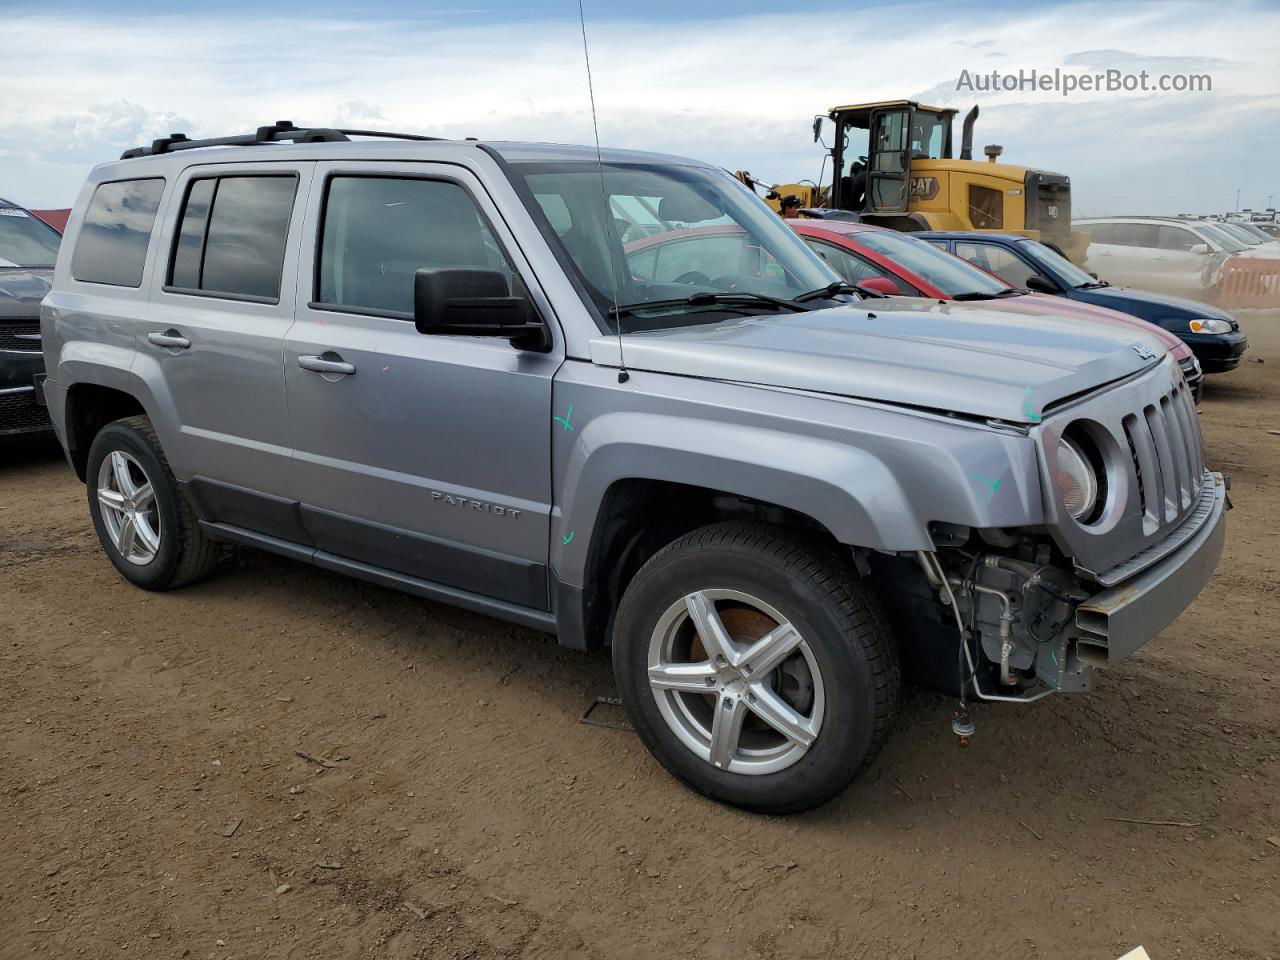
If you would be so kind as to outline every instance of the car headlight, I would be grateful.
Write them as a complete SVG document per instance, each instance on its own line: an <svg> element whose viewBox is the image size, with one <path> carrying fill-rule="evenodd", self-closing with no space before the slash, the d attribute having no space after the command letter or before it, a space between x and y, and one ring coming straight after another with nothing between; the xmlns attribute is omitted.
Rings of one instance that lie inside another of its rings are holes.
<svg viewBox="0 0 1280 960"><path fill-rule="evenodd" d="M1059 441L1057 461L1057 483L1063 506L1077 521L1087 517L1095 508L1098 495L1098 477L1081 448L1073 441L1064 437Z"/></svg>
<svg viewBox="0 0 1280 960"><path fill-rule="evenodd" d="M1220 334L1232 332L1232 326L1228 321L1218 318L1190 319L1189 326L1192 333Z"/></svg>

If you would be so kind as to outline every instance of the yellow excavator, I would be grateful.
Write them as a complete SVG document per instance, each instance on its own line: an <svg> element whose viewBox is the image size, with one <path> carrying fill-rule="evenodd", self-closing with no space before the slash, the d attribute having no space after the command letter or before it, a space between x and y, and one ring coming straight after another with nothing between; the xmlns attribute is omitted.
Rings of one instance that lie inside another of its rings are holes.
<svg viewBox="0 0 1280 960"><path fill-rule="evenodd" d="M958 110L925 105L907 99L836 107L813 119L814 142L821 143L826 122L834 124L834 141L828 152L833 170L830 184L808 182L777 184L760 183L745 170L735 175L752 189L766 189L765 199L778 212L812 211L801 215L856 219L900 230L977 230L1024 235L1048 244L1078 264L1083 262L1088 244L1087 234L1071 230L1071 179L1062 174L998 162L1003 149L995 144L984 147L986 162L972 159L973 128L980 109L975 105L964 118L958 157L953 155L952 122Z"/></svg>

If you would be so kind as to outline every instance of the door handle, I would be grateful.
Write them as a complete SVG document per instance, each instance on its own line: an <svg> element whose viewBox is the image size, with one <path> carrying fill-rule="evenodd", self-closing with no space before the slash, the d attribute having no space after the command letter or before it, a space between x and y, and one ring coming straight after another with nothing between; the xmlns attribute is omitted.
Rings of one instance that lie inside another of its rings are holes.
<svg viewBox="0 0 1280 960"><path fill-rule="evenodd" d="M150 343L157 346L173 349L185 349L191 347L191 341L176 330L171 328L163 332L149 332L147 338Z"/></svg>
<svg viewBox="0 0 1280 960"><path fill-rule="evenodd" d="M314 372L347 375L355 374L356 368L354 364L342 360L336 353L326 352L323 356L309 355L299 355L297 363L302 369Z"/></svg>

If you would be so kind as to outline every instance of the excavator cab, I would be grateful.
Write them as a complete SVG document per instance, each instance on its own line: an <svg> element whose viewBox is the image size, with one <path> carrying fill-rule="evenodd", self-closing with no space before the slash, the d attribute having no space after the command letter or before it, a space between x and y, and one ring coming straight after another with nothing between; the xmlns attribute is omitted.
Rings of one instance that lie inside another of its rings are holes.
<svg viewBox="0 0 1280 960"><path fill-rule="evenodd" d="M957 111L951 108L932 107L905 100L836 107L827 116L835 123L835 137L832 152L836 173L829 205L833 208L876 216L906 214L912 197L927 185L912 180L912 161L950 159L952 155L952 119ZM815 133L821 132L821 118L815 118Z"/></svg>

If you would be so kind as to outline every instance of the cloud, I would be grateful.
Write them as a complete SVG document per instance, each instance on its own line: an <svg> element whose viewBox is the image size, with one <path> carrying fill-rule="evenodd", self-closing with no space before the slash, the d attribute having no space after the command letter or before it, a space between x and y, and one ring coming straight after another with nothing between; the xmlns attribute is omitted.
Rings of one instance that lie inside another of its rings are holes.
<svg viewBox="0 0 1280 960"><path fill-rule="evenodd" d="M1067 6L1003 8L998 16L982 17L981 40L962 39L974 35L975 11L931 1L911 5L911 30L904 30L901 6L860 9L854 31L817 31L801 43L778 46L775 38L794 35L795 13L673 22L654 17L588 22L601 137L604 144L687 154L777 181L816 177L823 158L810 133L812 117L837 104L909 96L962 109L980 102L979 143L1003 142L1007 159L1071 173L1077 184L1077 206L1163 207L1220 209L1221 184L1188 171L1226 168L1245 190L1273 190L1269 151L1256 149L1258 130L1275 130L1279 98L1243 99L1280 88L1272 38L1280 33L1280 12L1243 0L1226 0L1211 7L1176 1L1168 3L1081 3ZM591 142L592 127L577 19L486 23L448 17L429 22L197 15L154 17L104 16L85 13L7 18L5 96L0 99L0 177L6 194L38 207L70 204L90 165L176 129L198 137L244 132L275 120L480 138ZM956 92L961 70L1091 68L1114 54L1119 69L1151 59L1214 62L1212 94L1096 97ZM1082 27L1093 37L1125 38L1123 50L1079 50ZM850 16L845 10L807 13L816 23ZM1141 177L1125 167L1126 158L1143 160Z"/></svg>
<svg viewBox="0 0 1280 960"><path fill-rule="evenodd" d="M1236 65L1237 61L1214 57L1196 56L1174 56L1143 54L1113 49L1101 49L1076 52L1068 55L1063 59L1064 66L1080 66L1095 70L1118 69L1133 71L1144 69L1151 71L1176 72L1182 71L1205 70Z"/></svg>

